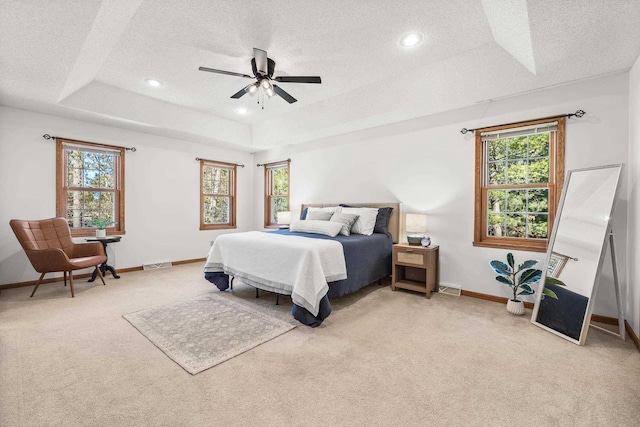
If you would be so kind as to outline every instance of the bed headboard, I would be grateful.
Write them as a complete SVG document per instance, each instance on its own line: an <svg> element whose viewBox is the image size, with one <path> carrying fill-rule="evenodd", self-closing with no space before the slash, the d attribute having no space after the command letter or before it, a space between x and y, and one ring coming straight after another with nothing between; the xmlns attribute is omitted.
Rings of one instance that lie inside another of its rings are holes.
<svg viewBox="0 0 640 427"><path fill-rule="evenodd" d="M401 206L401 203L396 202L382 203L343 203L344 204L355 207L370 207L374 208L387 207L392 207L393 209L389 224L388 229L392 236L394 243L398 243L400 236ZM302 204L301 207L300 216L306 207L324 207L337 206L341 203L324 203L320 204Z"/></svg>

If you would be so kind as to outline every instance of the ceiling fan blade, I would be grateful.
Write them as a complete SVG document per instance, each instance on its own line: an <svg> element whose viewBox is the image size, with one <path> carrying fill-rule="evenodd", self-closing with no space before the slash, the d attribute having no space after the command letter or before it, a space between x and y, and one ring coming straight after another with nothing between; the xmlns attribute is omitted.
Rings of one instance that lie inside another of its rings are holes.
<svg viewBox="0 0 640 427"><path fill-rule="evenodd" d="M220 70L204 67L199 67L199 71L203 71L215 73L228 75L247 78L252 78L254 77L244 74L242 74L228 71Z"/></svg>
<svg viewBox="0 0 640 427"><path fill-rule="evenodd" d="M322 79L318 76L279 76L272 79L279 82L296 83L313 83L320 84Z"/></svg>
<svg viewBox="0 0 640 427"><path fill-rule="evenodd" d="M237 99L241 97L246 93L247 93L249 87L253 85L251 84L242 89L230 97L236 99Z"/></svg>
<svg viewBox="0 0 640 427"><path fill-rule="evenodd" d="M273 85L273 90L274 88L275 93L285 100L290 104L297 102L297 100L288 93L278 86L277 85Z"/></svg>
<svg viewBox="0 0 640 427"><path fill-rule="evenodd" d="M256 67L258 72L263 75L268 75L268 63L267 52L261 49L253 48Z"/></svg>

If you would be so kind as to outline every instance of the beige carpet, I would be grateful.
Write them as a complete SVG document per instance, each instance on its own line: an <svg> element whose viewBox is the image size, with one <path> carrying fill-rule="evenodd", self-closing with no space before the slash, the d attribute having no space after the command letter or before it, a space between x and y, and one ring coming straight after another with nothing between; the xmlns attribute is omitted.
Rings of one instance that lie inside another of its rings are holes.
<svg viewBox="0 0 640 427"><path fill-rule="evenodd" d="M335 311L320 328L300 327L193 377L155 348L123 318L123 314L219 292L202 278L201 265L191 264L164 270L128 273L119 280L107 279L107 287L78 280L76 298L71 299L61 283L42 286L32 300L29 288L0 291L0 426L272 426L309 424L323 426L489 426L626 426L637 425L640 417L640 355L630 342L623 342L597 330L590 331L586 347L579 347L530 324L528 317L509 316L503 305L469 298L437 294L429 300L418 294L372 285L356 294L333 301ZM290 299L281 299L282 306L272 306L274 298L267 294L255 301L252 289L236 284L235 296L224 292L221 296L270 306L284 318L289 316Z"/></svg>

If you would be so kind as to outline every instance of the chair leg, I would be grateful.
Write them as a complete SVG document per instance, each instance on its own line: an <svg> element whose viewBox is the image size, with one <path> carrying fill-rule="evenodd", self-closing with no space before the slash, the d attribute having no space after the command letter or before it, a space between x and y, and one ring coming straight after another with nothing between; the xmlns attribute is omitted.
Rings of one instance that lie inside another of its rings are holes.
<svg viewBox="0 0 640 427"><path fill-rule="evenodd" d="M67 272L65 271L63 272L64 280L64 285L66 288L67 284Z"/></svg>
<svg viewBox="0 0 640 427"><path fill-rule="evenodd" d="M105 287L106 285L106 284L104 280L103 275L98 265L97 267L96 265L96 271L102 282Z"/></svg>
<svg viewBox="0 0 640 427"><path fill-rule="evenodd" d="M74 290L73 275L71 270L69 273L69 275L70 289L72 298L74 298Z"/></svg>
<svg viewBox="0 0 640 427"><path fill-rule="evenodd" d="M41 283L43 278L44 277L46 273L42 273L36 284L34 289L30 297L34 297L33 296Z"/></svg>

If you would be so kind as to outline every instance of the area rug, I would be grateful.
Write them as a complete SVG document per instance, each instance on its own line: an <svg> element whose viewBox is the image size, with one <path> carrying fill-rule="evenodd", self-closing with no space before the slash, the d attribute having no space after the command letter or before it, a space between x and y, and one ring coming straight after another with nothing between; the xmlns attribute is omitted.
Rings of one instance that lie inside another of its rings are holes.
<svg viewBox="0 0 640 427"><path fill-rule="evenodd" d="M212 295L208 295L192 300L122 315L127 320L165 354L188 372L194 375L245 352L294 328L295 324L286 322L266 312L262 308Z"/></svg>

